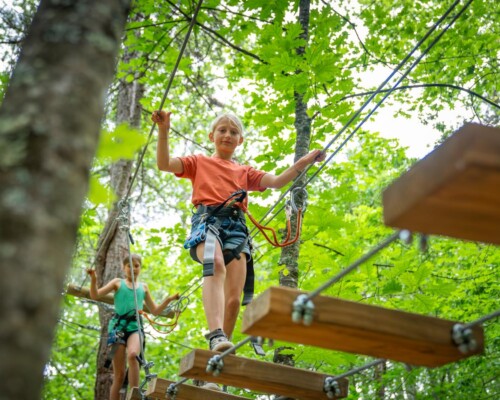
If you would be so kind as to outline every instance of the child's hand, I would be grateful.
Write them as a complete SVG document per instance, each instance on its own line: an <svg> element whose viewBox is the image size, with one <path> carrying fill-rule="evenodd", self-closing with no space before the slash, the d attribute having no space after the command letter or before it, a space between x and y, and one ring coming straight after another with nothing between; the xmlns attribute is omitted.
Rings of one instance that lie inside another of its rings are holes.
<svg viewBox="0 0 500 400"><path fill-rule="evenodd" d="M301 165L301 169L302 169L307 165L315 163L316 162L320 162L325 160L326 156L325 152L321 150L317 149L310 152L310 153L306 155L301 158L302 162L306 165ZM297 164L299 163L298 161Z"/></svg>
<svg viewBox="0 0 500 400"><path fill-rule="evenodd" d="M171 296L172 300L178 300L180 297L179 293L177 293Z"/></svg>
<svg viewBox="0 0 500 400"><path fill-rule="evenodd" d="M160 127L164 127L165 128L170 129L170 118L171 112L166 112L162 110L163 111L155 111L152 113L151 120L155 123Z"/></svg>
<svg viewBox="0 0 500 400"><path fill-rule="evenodd" d="M86 270L87 274L91 277L96 277L96 273L94 269L90 269L90 268Z"/></svg>
<svg viewBox="0 0 500 400"><path fill-rule="evenodd" d="M312 157L312 161L311 163L324 161L326 157L326 153L324 151L320 150L316 149L318 150L314 150L308 154Z"/></svg>

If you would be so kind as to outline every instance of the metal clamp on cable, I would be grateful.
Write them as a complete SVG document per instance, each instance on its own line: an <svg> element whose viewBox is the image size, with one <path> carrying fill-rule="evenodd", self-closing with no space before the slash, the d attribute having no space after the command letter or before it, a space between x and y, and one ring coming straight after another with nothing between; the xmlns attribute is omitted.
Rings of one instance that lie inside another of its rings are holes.
<svg viewBox="0 0 500 400"><path fill-rule="evenodd" d="M207 364L206 371L208 373L212 373L213 376L219 376L222 371L224 364L223 359L218 355L216 355L209 359Z"/></svg>
<svg viewBox="0 0 500 400"><path fill-rule="evenodd" d="M252 337L250 342L256 354L261 356L265 356L266 354L262 346L263 346L264 340L263 338L259 336L260 337Z"/></svg>
<svg viewBox="0 0 500 400"><path fill-rule="evenodd" d="M306 294L302 294L297 297L293 304L292 319L293 322L298 323L302 321L304 325L309 326L312 324L314 315L314 307L315 309L314 303L310 300Z"/></svg>
<svg viewBox="0 0 500 400"><path fill-rule="evenodd" d="M340 396L341 395L341 391L340 386L337 380L333 377L326 377L324 383L323 389L325 392L328 398L333 399Z"/></svg>
<svg viewBox="0 0 500 400"><path fill-rule="evenodd" d="M168 387L166 391L166 395L168 399L173 400L175 400L178 391L177 386L173 383L171 383Z"/></svg>
<svg viewBox="0 0 500 400"><path fill-rule="evenodd" d="M399 231L399 236L400 240L404 242L406 244L411 244L413 240L412 233L408 230L403 230Z"/></svg>
<svg viewBox="0 0 500 400"><path fill-rule="evenodd" d="M427 252L429 247L429 240L427 235L422 234L421 236L420 234L419 247L421 252Z"/></svg>
<svg viewBox="0 0 500 400"><path fill-rule="evenodd" d="M477 342L474 338L473 334L472 329L465 326L461 324L454 324L452 331L452 337L453 341L457 346L461 353L465 354L476 349L477 347Z"/></svg>

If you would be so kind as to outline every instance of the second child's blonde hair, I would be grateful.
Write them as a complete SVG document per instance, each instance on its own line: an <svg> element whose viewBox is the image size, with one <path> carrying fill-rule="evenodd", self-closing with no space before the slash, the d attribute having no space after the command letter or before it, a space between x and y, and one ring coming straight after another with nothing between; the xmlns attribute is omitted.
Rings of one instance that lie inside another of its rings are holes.
<svg viewBox="0 0 500 400"><path fill-rule="evenodd" d="M211 132L213 132L219 123L224 120L228 120L235 125L239 132L243 137L244 133L244 130L243 125L241 121L236 115L229 113L223 113L216 117L211 124Z"/></svg>

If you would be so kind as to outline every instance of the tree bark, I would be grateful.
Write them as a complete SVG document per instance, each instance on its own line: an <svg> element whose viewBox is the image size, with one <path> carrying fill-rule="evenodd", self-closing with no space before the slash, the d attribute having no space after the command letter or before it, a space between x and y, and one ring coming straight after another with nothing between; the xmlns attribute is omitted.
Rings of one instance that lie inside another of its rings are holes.
<svg viewBox="0 0 500 400"><path fill-rule="evenodd" d="M120 212L118 202L109 214L107 222L99 241L99 252L96 265L96 274L100 285L105 284L115 277L123 277L122 268L122 261L127 256L129 247L127 234L128 230L122 228L116 220ZM141 119L141 108L140 101L144 94L144 87L137 79L129 83L121 80L118 89L116 124L127 123L136 128L140 127ZM104 399L109 398L109 392L113 377L112 370L104 367L105 362L108 355L107 336L107 329L109 321L113 314L104 307L99 307L99 315L101 330L101 337L97 359L97 371L95 385L95 399ZM111 186L118 199L124 199L131 183L133 160L120 160L112 165L110 170ZM125 50L123 61L127 63L134 58L139 58L138 54L132 51Z"/></svg>
<svg viewBox="0 0 500 400"><path fill-rule="evenodd" d="M103 109L103 95L113 75L116 56L128 12L129 0L86 0L59 2L44 0L40 5L27 36L0 111L0 236L0 263L2 269L0 288L0 392L2 398L17 399L39 399L43 382L43 372L50 353L50 349L59 312L65 274L71 261L82 204L88 185L88 174L97 143Z"/></svg>

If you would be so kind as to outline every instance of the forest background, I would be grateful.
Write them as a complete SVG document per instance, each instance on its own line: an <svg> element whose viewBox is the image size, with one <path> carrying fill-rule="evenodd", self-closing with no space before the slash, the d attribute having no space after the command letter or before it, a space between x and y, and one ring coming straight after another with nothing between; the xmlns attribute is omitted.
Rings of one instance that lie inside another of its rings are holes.
<svg viewBox="0 0 500 400"><path fill-rule="evenodd" d="M342 270L393 231L382 223L381 192L415 162L396 141L357 125L386 93L382 91L352 124L351 117L390 73L396 71L387 88L403 77L400 84L382 104L401 116L418 120L442 133L439 143L467 121L499 126L499 94L500 4L495 0L453 1L261 1L209 1L204 1L163 108L173 112L172 154L179 155L213 151L207 138L210 121L221 111L233 111L242 117L246 130L245 141L237 156L239 161L277 174L310 149L328 147L326 165L313 167L307 174L319 173L307 185L308 205L303 224L300 243L282 251L271 247L258 233L254 236L257 294L278 283L311 291ZM182 248L191 215L189 183L156 170L154 136L150 120L151 112L160 106L196 4L187 0L155 2L143 0L133 3L123 35L114 78L106 96L99 147L92 164L89 191L83 205L71 265L65 270L65 284L88 285L85 268L95 266L101 284L116 276L128 247L127 235L114 222L119 213L118 200L130 194L132 251L142 255L144 267L140 279L148 283L156 300L178 291L188 295L176 328L166 336L148 327L146 359L154 362L153 373L176 381L179 361L191 348L205 348L205 323L201 304L200 269ZM490 245L432 236L428 250L423 252L414 244L395 243L324 293L340 298L437 317L469 322L498 309L500 248ZM497 320L485 323L486 353L433 370L390 362L351 377L349 399L492 399L500 396L500 325ZM105 325L111 314L108 307L65 295L63 286L59 288L61 306L50 352L43 371L43 399L75 399L106 398L111 373L102 367L105 353ZM3 100L39 2L14 0L1 8L0 40L3 45L0 92ZM371 361L366 357L280 342L265 348L267 361L284 354L298 367L336 375ZM430 28L453 5L457 5L445 20L448 24L462 6L467 8L441 37L436 33L409 59L408 66L434 38L435 45L405 78L397 66ZM284 228L284 213L276 212L283 201L271 192L251 193L250 212L260 219L278 202L269 226ZM273 397L230 388L231 393L266 400ZM457 120L444 119L442 115L457 108L464 112ZM47 2L71 12L78 2ZM255 357L250 346L240 352L242 356ZM394 129L390 118L383 121L386 130ZM244 339L237 326L234 342Z"/></svg>

